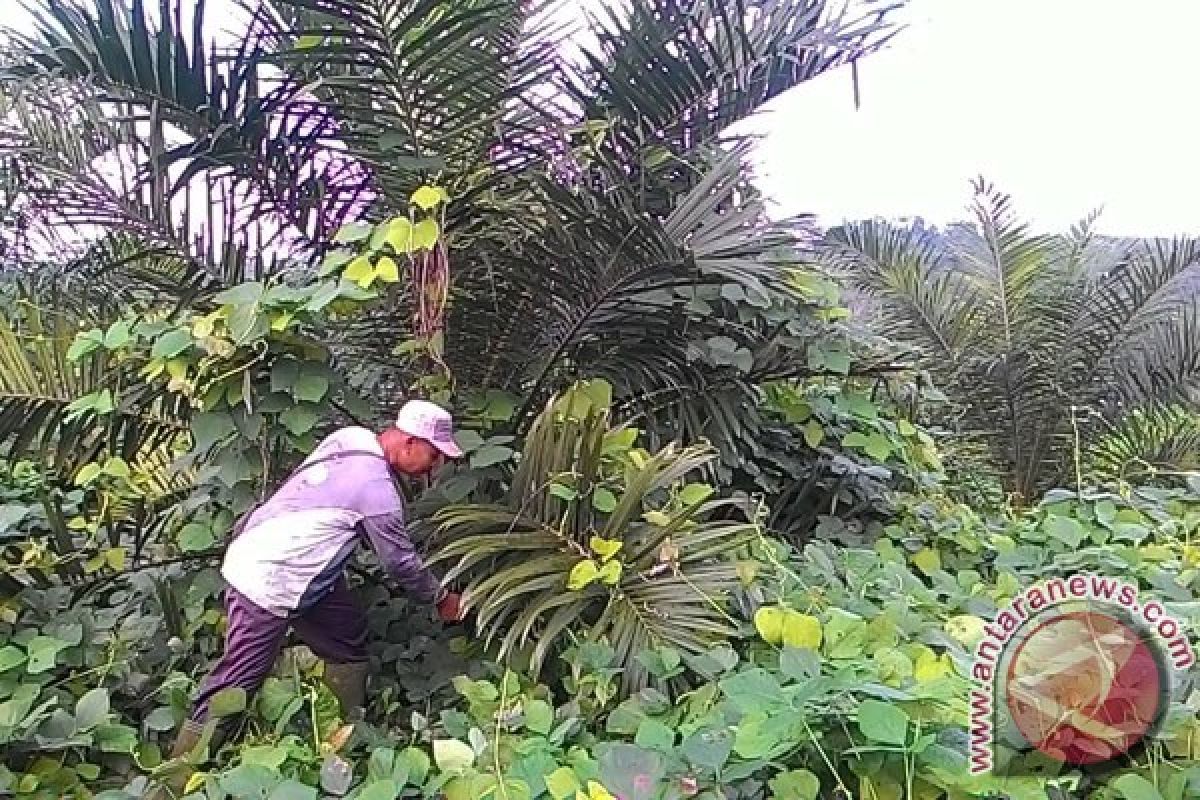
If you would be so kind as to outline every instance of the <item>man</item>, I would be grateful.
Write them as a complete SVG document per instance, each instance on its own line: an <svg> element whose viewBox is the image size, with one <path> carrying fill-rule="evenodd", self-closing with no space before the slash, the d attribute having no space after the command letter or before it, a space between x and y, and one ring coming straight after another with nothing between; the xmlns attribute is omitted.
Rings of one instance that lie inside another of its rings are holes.
<svg viewBox="0 0 1200 800"><path fill-rule="evenodd" d="M393 482L392 471L413 477L428 474L446 457L457 458L463 454L453 439L451 415L435 404L412 400L401 409L395 426L377 434L360 426L341 429L327 437L277 492L240 522L225 555L222 574L228 584L225 600L228 622L224 653L205 683L169 757L176 758L191 752L201 739L210 699L223 689L242 688L251 696L269 677L290 627L326 665L325 678L348 719L362 713L367 675L366 620L346 585L343 570L362 537L368 540L391 576L418 600L434 605L442 621L460 620L459 597L446 591L422 561L406 534L403 501Z"/></svg>

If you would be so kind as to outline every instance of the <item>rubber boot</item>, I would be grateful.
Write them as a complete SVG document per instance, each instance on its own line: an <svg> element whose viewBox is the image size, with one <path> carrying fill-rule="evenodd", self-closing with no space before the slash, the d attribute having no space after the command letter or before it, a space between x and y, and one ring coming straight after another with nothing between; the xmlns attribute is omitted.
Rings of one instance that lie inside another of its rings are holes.
<svg viewBox="0 0 1200 800"><path fill-rule="evenodd" d="M200 744L204 737L204 725L190 720L185 720L166 759L170 761L183 758L188 755ZM151 790L146 796L146 800L169 800L182 796L185 787L194 770L190 767L180 769L166 778L161 786Z"/></svg>
<svg viewBox="0 0 1200 800"><path fill-rule="evenodd" d="M343 716L349 722L359 722L365 715L366 683L369 666L368 662L353 662L349 663L326 663L324 680L339 702Z"/></svg>

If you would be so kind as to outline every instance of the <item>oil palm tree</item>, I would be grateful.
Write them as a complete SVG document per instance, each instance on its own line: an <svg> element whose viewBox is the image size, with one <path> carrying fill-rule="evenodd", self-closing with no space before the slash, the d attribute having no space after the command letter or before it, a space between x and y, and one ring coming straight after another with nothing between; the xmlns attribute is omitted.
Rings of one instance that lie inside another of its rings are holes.
<svg viewBox="0 0 1200 800"><path fill-rule="evenodd" d="M215 48L205 5L163 0L154 14L142 1L36 2L36 32L9 35L0 148L8 173L22 176L18 209L33 221L34 237L118 235L183 269L162 271L129 259L103 274L153 292L166 307L201 304L215 291L246 279L289 280L318 264L335 229L353 219L379 220L405 205L414 188L434 182L451 195L444 226L445 250L436 252L392 305L323 335L387 413L413 383L413 366L393 353L399 343L432 332L445 337L445 360L460 386L506 388L521 400L514 427L525 430L549 395L582 374L609 376L626 406L691 425L674 433L695 437L728 412L708 402L713 381L753 383L744 369L696 362L696 343L719 338L739 352L770 351L779 341L778 327L715 311L696 294L721 295L729 285L779 305L791 302L777 256L810 230L806 219L770 223L750 183L745 144L722 134L774 97L822 73L874 52L892 36L891 3L870 2L851 14L821 0L673 0L589 6L589 39L573 62L559 53L563 4L508 0L240 0L236 31ZM433 283L448 281L450 302L418 320L411 303Z"/></svg>
<svg viewBox="0 0 1200 800"><path fill-rule="evenodd" d="M1196 240L1104 242L1093 235L1094 215L1063 236L1035 234L1015 215L1010 198L982 180L975 182L974 228L951 243L928 232L877 221L850 223L828 233L827 256L875 306L875 325L914 348L961 414L953 423L959 432L984 438L1011 491L1027 502L1051 484L1082 481L1086 462L1113 467L1113 452L1129 459L1181 456L1179 415L1195 409L1200 380L1200 253ZM1104 436L1104 453L1087 453L1087 444Z"/></svg>

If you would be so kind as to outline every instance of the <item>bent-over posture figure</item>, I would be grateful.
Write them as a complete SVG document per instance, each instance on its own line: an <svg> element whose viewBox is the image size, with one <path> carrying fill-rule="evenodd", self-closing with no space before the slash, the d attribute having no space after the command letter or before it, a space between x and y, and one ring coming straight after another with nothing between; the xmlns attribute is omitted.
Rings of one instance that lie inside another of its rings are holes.
<svg viewBox="0 0 1200 800"><path fill-rule="evenodd" d="M362 713L367 673L366 618L346 585L343 570L362 537L367 539L390 575L416 599L434 605L443 621L459 620L459 597L444 590L439 580L427 569L406 534L403 500L393 481L392 471L411 476L426 475L446 457L457 458L463 454L453 439L451 415L431 402L411 401L402 408L395 426L378 434L361 427L347 427L329 435L271 498L240 521L224 558L222 574L228 584L225 595L228 625L223 655L203 685L169 755L175 759L192 751L201 739L211 697L223 690L239 686L252 696L271 673L290 628L326 665L326 680L348 718Z"/></svg>

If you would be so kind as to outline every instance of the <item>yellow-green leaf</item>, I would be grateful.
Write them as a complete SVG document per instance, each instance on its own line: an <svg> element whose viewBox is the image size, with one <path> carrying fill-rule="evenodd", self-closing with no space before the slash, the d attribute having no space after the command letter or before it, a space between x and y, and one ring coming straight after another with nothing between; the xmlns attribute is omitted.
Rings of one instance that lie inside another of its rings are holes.
<svg viewBox="0 0 1200 800"><path fill-rule="evenodd" d="M410 253L414 249L413 236L413 225L407 217L397 217L388 224L386 240L397 253Z"/></svg>
<svg viewBox="0 0 1200 800"><path fill-rule="evenodd" d="M613 796L604 786L597 782L593 781L589 781L587 787L589 800L616 800Z"/></svg>
<svg viewBox="0 0 1200 800"><path fill-rule="evenodd" d="M613 560L606 563L602 566L598 572L598 577L600 581L607 585L612 586L616 585L620 580L624 566L619 561Z"/></svg>
<svg viewBox="0 0 1200 800"><path fill-rule="evenodd" d="M900 420L897 424L897 428L900 434L904 436L911 436L915 435L917 431L914 425L910 422L906 420Z"/></svg>
<svg viewBox="0 0 1200 800"><path fill-rule="evenodd" d="M823 633L820 620L813 616L798 613L790 609L784 612L782 624L781 637L783 644L793 647L817 650L822 642Z"/></svg>
<svg viewBox="0 0 1200 800"><path fill-rule="evenodd" d="M914 663L914 676L918 683L924 683L934 681L942 677L953 674L953 663L948 654L937 655L931 648L921 645Z"/></svg>
<svg viewBox="0 0 1200 800"><path fill-rule="evenodd" d="M920 569L924 574L929 575L941 569L942 565L940 555L938 551L929 547L925 547L911 557L912 563Z"/></svg>
<svg viewBox="0 0 1200 800"><path fill-rule="evenodd" d="M189 776L184 789L184 794L189 795L199 790L206 785L207 774L203 772L194 772Z"/></svg>
<svg viewBox="0 0 1200 800"><path fill-rule="evenodd" d="M104 558L109 567L115 571L120 571L124 569L126 557L126 550L122 547L117 547L106 550L104 554Z"/></svg>
<svg viewBox="0 0 1200 800"><path fill-rule="evenodd" d="M978 617L970 615L958 615L946 621L944 628L948 634L969 649L974 647L982 638L985 632L985 621Z"/></svg>
<svg viewBox="0 0 1200 800"><path fill-rule="evenodd" d="M548 792L554 800L565 800L574 796L581 788L574 771L571 767L564 766L557 769L544 778Z"/></svg>
<svg viewBox="0 0 1200 800"><path fill-rule="evenodd" d="M815 449L821 444L825 436L825 431L821 424L814 418L810 418L803 428L803 434L806 444L811 448Z"/></svg>
<svg viewBox="0 0 1200 800"><path fill-rule="evenodd" d="M432 249L437 243L440 233L440 229L436 220L430 219L425 219L415 225L412 231L412 240L414 249Z"/></svg>
<svg viewBox="0 0 1200 800"><path fill-rule="evenodd" d="M777 607L762 607L755 613L754 622L756 629L765 642L776 645L781 644L783 639L783 630L785 614L785 610Z"/></svg>
<svg viewBox="0 0 1200 800"><path fill-rule="evenodd" d="M475 752L468 744L454 739L434 740L433 746L434 761L443 773L460 774L475 763Z"/></svg>
<svg viewBox="0 0 1200 800"><path fill-rule="evenodd" d="M345 278L356 283L364 288L369 287L376 277L375 271L370 258L366 256L360 256L352 261L347 267L344 274Z"/></svg>
<svg viewBox="0 0 1200 800"><path fill-rule="evenodd" d="M399 268L395 260L388 256L383 256L376 267L376 273L380 280L386 283L394 283L399 281Z"/></svg>
<svg viewBox="0 0 1200 800"><path fill-rule="evenodd" d="M657 510L653 510L644 513L644 519L651 524L661 527L667 527L671 522L671 518L667 513Z"/></svg>
<svg viewBox="0 0 1200 800"><path fill-rule="evenodd" d="M597 536L593 536L590 541L590 546L593 552L601 557L602 562L607 562L620 551L623 546L622 541L605 539Z"/></svg>
<svg viewBox="0 0 1200 800"><path fill-rule="evenodd" d="M448 195L442 187L422 186L413 193L410 200L411 204L415 205L426 211L430 210L447 201L448 201Z"/></svg>
<svg viewBox="0 0 1200 800"><path fill-rule="evenodd" d="M587 559L577 563L568 576L567 588L573 591L579 591L585 588L593 582L599 577L599 569L595 561L591 559Z"/></svg>

